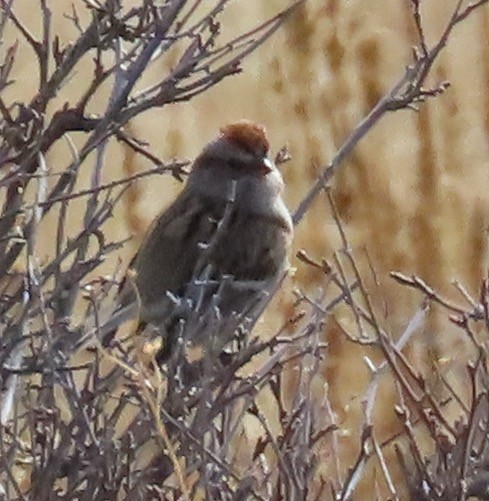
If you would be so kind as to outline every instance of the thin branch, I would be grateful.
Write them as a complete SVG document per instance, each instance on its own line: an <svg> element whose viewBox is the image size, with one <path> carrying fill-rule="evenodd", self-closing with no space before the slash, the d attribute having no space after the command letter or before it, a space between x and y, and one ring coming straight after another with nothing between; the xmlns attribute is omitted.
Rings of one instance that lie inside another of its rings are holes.
<svg viewBox="0 0 489 501"><path fill-rule="evenodd" d="M326 186L336 173L346 157L350 154L359 141L389 112L409 108L414 103L422 101L427 97L434 97L444 92L448 88L448 83L444 82L437 87L427 90L422 87L437 58L447 43L452 30L464 19L478 8L487 3L488 0L479 1L468 6L465 10L461 11L462 0L459 0L442 34L435 45L429 50L427 49L418 9L415 9L415 23L418 29L419 42L422 48L420 53L415 52L413 63L407 67L405 72L393 86L378 102L344 142L328 166L324 170L299 204L293 215L293 221L295 225L299 224L319 194ZM414 0L415 6L420 2Z"/></svg>

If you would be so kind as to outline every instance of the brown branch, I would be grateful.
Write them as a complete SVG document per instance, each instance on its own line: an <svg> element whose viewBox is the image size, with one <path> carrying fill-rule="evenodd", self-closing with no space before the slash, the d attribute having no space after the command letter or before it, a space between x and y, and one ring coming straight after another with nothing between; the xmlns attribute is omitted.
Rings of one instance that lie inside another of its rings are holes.
<svg viewBox="0 0 489 501"><path fill-rule="evenodd" d="M78 198L92 195L104 191L111 190L116 187L130 184L134 181L144 177L171 172L178 180L185 171L182 169L190 163L182 161L180 162L173 162L170 164L161 164L154 168L117 180L105 184L101 184L95 188L85 189L68 195L50 198L44 202L35 205L37 206L46 209L51 207L54 203L64 202Z"/></svg>

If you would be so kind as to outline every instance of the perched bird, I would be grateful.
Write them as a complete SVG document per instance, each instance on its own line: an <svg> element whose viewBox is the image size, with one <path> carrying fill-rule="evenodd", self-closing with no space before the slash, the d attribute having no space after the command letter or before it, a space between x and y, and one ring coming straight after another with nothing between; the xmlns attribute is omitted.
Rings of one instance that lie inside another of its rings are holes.
<svg viewBox="0 0 489 501"><path fill-rule="evenodd" d="M269 144L264 127L255 123L243 120L223 127L216 138L207 144L194 163L186 185L174 202L157 217L151 226L130 266L134 271L134 279L123 284L119 300L119 309L132 304L137 306L141 330L150 325L163 335L164 350L158 358L163 361L172 350L176 319L186 316L178 306L180 298L191 298L194 308L198 302L201 310L217 297L216 314L222 318L243 311L264 290L274 285L286 269L293 232L291 217L282 199L284 184L281 174L268 156ZM200 293L199 285L206 290Z"/></svg>

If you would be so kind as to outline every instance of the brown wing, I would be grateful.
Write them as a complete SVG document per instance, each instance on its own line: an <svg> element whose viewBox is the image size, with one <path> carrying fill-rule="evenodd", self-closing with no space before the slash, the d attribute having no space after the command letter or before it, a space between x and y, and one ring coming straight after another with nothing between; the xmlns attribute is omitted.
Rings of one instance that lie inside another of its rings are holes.
<svg viewBox="0 0 489 501"><path fill-rule="evenodd" d="M202 199L194 194L190 197L185 189L180 195L152 224L137 254L133 259L130 266L136 273L135 282L143 308L143 319L145 307L149 309L152 305L159 304L166 296L166 291L170 291L176 294L181 294L186 284L190 281L202 249L202 243L208 242L216 228L216 224L222 216L223 204L203 203ZM122 304L134 300L134 285L131 293L122 294L121 298Z"/></svg>

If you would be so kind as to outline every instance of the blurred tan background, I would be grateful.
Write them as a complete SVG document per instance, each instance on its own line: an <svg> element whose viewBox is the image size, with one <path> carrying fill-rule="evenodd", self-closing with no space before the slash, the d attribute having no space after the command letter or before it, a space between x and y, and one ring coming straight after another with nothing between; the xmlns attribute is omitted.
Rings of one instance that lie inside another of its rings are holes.
<svg viewBox="0 0 489 501"><path fill-rule="evenodd" d="M448 297L461 301L450 282L457 278L475 295L487 268L488 173L489 165L488 148L489 10L486 6L457 27L429 80L432 84L447 79L452 85L446 94L421 106L420 112L402 111L385 116L346 160L332 183L334 196L353 248L368 271L364 254L366 247L380 284L374 292L381 317L397 338L422 300L420 295L401 288L387 276L391 270L417 274ZM269 41L243 63L244 72L227 80L188 103L151 111L130 124L131 133L149 142L153 152L162 159L193 157L222 124L245 117L266 124L274 151L287 144L294 159L282 167L287 184L286 199L292 211L346 137L403 72L410 59L416 36L408 0L309 0ZM360 400L369 379L361 358L366 352L375 358L375 353L352 345L333 327L324 334L330 345L323 371L330 398L340 424L341 466L351 466L358 449ZM149 222L181 187L174 179L165 176L139 181L132 189L111 225L114 238L133 234L135 238L119 256L127 262ZM410 358L426 368L442 360L447 368L453 368L451 357L466 354L465 340L458 336L435 307L424 333L410 347ZM341 244L325 196L320 196L296 232L295 249L306 249L312 256L329 259ZM286 0L247 0L233 3L222 19L227 34L250 27L287 5ZM118 144L111 144L104 170L105 182L150 167L142 158L136 158ZM428 43L437 40L456 2L423 2L422 14ZM27 48L21 47L25 57L18 57L15 74L24 87L15 86L16 100L32 95L36 82ZM376 413L385 438L397 430L397 423L392 410L394 396L389 386ZM69 12L69 2L52 1L57 31L64 42L75 34L62 12ZM32 8L32 0L16 0L15 11L36 32L39 28L39 12ZM320 277L295 259L297 284L313 293ZM57 171L66 165L68 150L61 144L48 158L49 167ZM58 98L73 102L81 81L91 74L79 72ZM286 315L293 297L287 290L278 303L277 316ZM155 64L146 76L148 81L167 70L170 60ZM40 241L48 253L54 239L47 222ZM357 499L374 499L372 484L363 483ZM100 114L106 105L106 96L101 95L92 103L91 110ZM329 463L328 451L319 451ZM115 262L108 260L108 271ZM83 142L73 134L76 143Z"/></svg>

